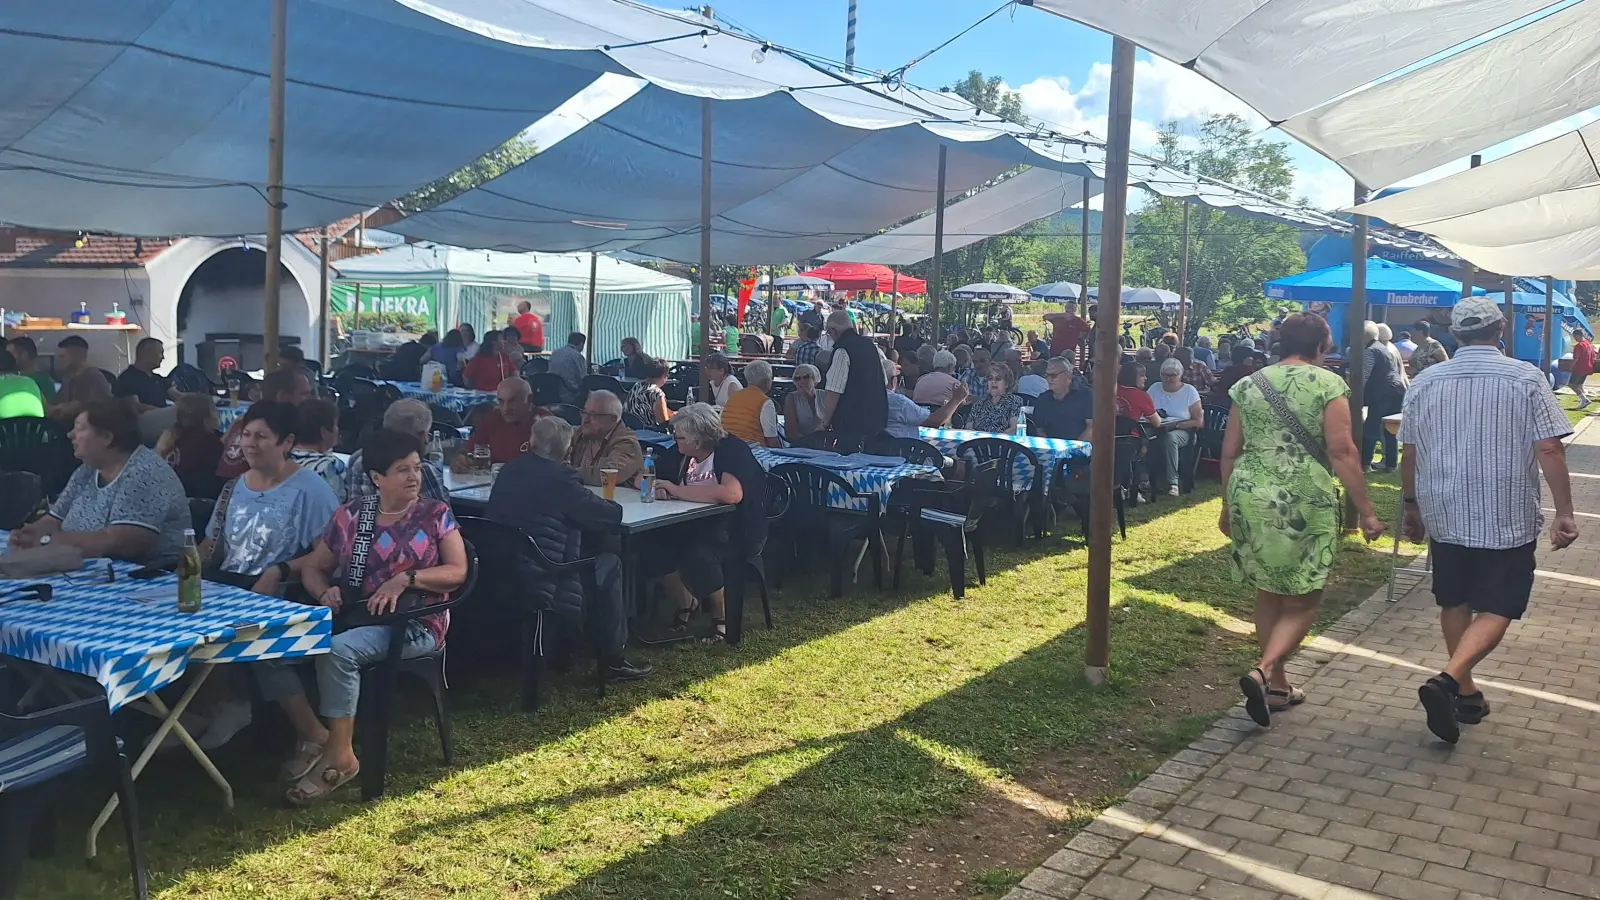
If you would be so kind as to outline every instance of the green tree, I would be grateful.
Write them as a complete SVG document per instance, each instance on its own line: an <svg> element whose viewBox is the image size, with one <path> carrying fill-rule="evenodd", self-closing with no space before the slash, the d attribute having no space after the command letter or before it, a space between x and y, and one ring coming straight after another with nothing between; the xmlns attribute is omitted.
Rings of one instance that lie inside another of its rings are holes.
<svg viewBox="0 0 1600 900"><path fill-rule="evenodd" d="M520 133L484 155L449 174L414 191L395 202L396 206L408 214L435 207L500 176L533 158L538 153L536 144Z"/></svg>
<svg viewBox="0 0 1600 900"><path fill-rule="evenodd" d="M982 110L1018 124L1027 124L1028 119L1023 113L1019 92L1003 90L1003 79L999 76L986 77L979 70L970 70L966 77L945 89L966 99Z"/></svg>
<svg viewBox="0 0 1600 900"><path fill-rule="evenodd" d="M1306 259L1291 227L1191 204L1188 296L1191 302L1188 329L1192 337L1204 323L1223 325L1262 321L1272 313L1260 286L1267 280L1302 270ZM1160 155L1169 165L1287 201L1296 174L1283 143L1259 138L1238 115L1215 115L1205 121L1192 139L1184 140L1175 122L1163 126L1159 138ZM1184 200L1157 198L1129 218L1125 284L1176 287L1180 281Z"/></svg>

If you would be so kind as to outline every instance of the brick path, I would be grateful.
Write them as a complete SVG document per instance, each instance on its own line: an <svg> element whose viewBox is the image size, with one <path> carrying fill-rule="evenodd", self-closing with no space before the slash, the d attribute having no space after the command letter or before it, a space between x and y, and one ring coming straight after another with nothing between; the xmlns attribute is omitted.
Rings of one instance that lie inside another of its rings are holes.
<svg viewBox="0 0 1600 900"><path fill-rule="evenodd" d="M1238 709L1167 763L1021 883L1006 900L1182 900L1187 897L1220 900L1574 900L1600 897L1600 514L1600 483L1599 426L1583 429L1569 449L1581 537L1561 553L1539 552L1540 573L1528 614L1477 675L1494 709L1484 724L1463 727L1462 741L1452 749L1427 732L1415 690L1445 662L1431 594L1424 580L1391 605L1380 592L1307 647L1293 665L1311 699L1262 733Z"/></svg>

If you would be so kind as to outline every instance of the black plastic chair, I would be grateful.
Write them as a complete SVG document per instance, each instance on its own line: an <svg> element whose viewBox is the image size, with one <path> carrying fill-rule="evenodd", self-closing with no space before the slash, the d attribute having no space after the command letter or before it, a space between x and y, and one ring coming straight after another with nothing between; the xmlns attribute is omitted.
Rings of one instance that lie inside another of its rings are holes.
<svg viewBox="0 0 1600 900"><path fill-rule="evenodd" d="M909 485L907 490L897 493L897 501L905 504L909 512L901 521L893 568L893 588L900 589L903 554L907 538L916 532L937 537L945 547L947 567L954 599L964 599L965 586L965 564L970 554L976 565L979 586L986 584L986 569L982 523L985 512L994 505L1002 464L998 459L970 466L966 482L928 482ZM926 570L931 574L931 561Z"/></svg>
<svg viewBox="0 0 1600 900"><path fill-rule="evenodd" d="M1121 435L1115 439L1114 452L1114 491L1113 496L1120 534L1126 540L1125 507L1128 499L1137 494L1138 459L1143 450L1143 440L1137 436Z"/></svg>
<svg viewBox="0 0 1600 900"><path fill-rule="evenodd" d="M554 415L562 419L574 427L580 426L582 422L582 409L571 404L559 403L554 403L547 406L548 410Z"/></svg>
<svg viewBox="0 0 1600 900"><path fill-rule="evenodd" d="M1015 525L1016 543L1020 546L1026 536L1029 519L1033 519L1036 537L1042 537L1045 517L1044 502L1044 482L1050 475L1041 464L1036 454L1029 448L1013 441L999 438L981 438L963 442L955 448L955 457L971 465L996 460L1001 462L998 477L999 503L1008 509L1009 518ZM1026 488L1021 487L1016 464L1019 457L1032 467L1032 484Z"/></svg>
<svg viewBox="0 0 1600 900"><path fill-rule="evenodd" d="M772 534L788 513L792 498L787 482L780 477L776 478L767 473L767 512L768 532L767 547L773 546ZM763 547L763 553L752 554L748 560L749 566L757 581L761 599L765 625L768 630L773 629L773 624L768 587L768 576ZM774 582L775 587L778 579L775 573Z"/></svg>
<svg viewBox="0 0 1600 900"><path fill-rule="evenodd" d="M429 405L432 420L435 425L442 425L457 429L463 425L461 415L454 410L437 404Z"/></svg>
<svg viewBox="0 0 1600 900"><path fill-rule="evenodd" d="M31 472L39 477L47 497L58 496L80 463L74 455L67 429L60 424L43 417L15 417L0 420L0 472Z"/></svg>
<svg viewBox="0 0 1600 900"><path fill-rule="evenodd" d="M625 410L622 415L622 421L625 427L636 431L651 427L640 417L632 413Z"/></svg>
<svg viewBox="0 0 1600 900"><path fill-rule="evenodd" d="M216 506L216 498L189 497L188 501L191 518L191 525L196 535L198 540L204 540L207 535L207 529Z"/></svg>
<svg viewBox="0 0 1600 900"><path fill-rule="evenodd" d="M463 533L478 548L483 567L480 590L487 595L473 606L478 618L488 626L506 625L499 616L505 613L515 616L520 626L519 660L522 678L521 709L526 712L536 712L542 704L542 686L546 656L544 644L546 616L553 612L548 605L529 600L528 569L519 563L525 561L554 580L567 573L577 573L582 583L585 597L591 597L597 589L596 558L586 557L567 563L551 561L533 539L519 528L480 517L462 516L457 518ZM606 663L596 647L596 682L600 698L606 694Z"/></svg>
<svg viewBox="0 0 1600 900"><path fill-rule="evenodd" d="M218 387L206 374L203 370L189 363L181 363L174 367L169 376L172 385L178 392L201 394L211 396L218 393Z"/></svg>
<svg viewBox="0 0 1600 900"><path fill-rule="evenodd" d="M44 497L43 482L35 472L0 472L0 530L13 530L21 527L31 519Z"/></svg>
<svg viewBox="0 0 1600 900"><path fill-rule="evenodd" d="M830 597L840 597L843 592L843 571L850 544L859 538L866 539L873 561L875 584L881 590L883 586L883 561L886 545L882 532L882 511L879 494L858 492L838 474L816 466L800 463L785 463L770 469L771 474L785 482L790 501L786 517L791 520L792 533L802 544L819 535L825 537L830 565ZM830 495L834 490L851 501L862 501L867 507L865 512L831 507Z"/></svg>
<svg viewBox="0 0 1600 900"><path fill-rule="evenodd" d="M466 542L468 572L463 583L445 602L381 617L373 624L389 628L390 636L388 650L384 659L362 670L362 688L358 705L357 725L363 761L361 777L363 800L380 799L385 789L388 761L388 745L394 697L399 675L405 673L421 679L428 687L433 698L435 720L445 764L452 765L454 758L451 725L445 698L445 647L437 648L429 653L407 659L401 658L406 631L411 622L422 617L441 613L460 605L474 593L478 575L478 556L471 542Z"/></svg>
<svg viewBox="0 0 1600 900"><path fill-rule="evenodd" d="M795 444L795 446L844 454L852 454L860 451L864 442L863 436L831 431L819 431L807 435Z"/></svg>
<svg viewBox="0 0 1600 900"><path fill-rule="evenodd" d="M942 469L946 461L941 452L931 444L920 439L896 437L886 434L870 439L866 445L866 452L871 455L898 456L908 463L916 465L927 465Z"/></svg>
<svg viewBox="0 0 1600 900"><path fill-rule="evenodd" d="M331 378L336 385L351 379L360 379L373 380L377 378L376 370L370 365L362 363L351 363L340 368Z"/></svg>
<svg viewBox="0 0 1600 900"><path fill-rule="evenodd" d="M390 403L399 398L398 390L394 386L359 378L351 378L341 381L341 392L338 406L340 435L338 450L345 453L354 453L359 447L363 435L368 428L379 424Z"/></svg>
<svg viewBox="0 0 1600 900"><path fill-rule="evenodd" d="M520 368L519 373L523 378L531 380L533 376L548 373L549 361L547 357L540 357L536 356L527 360Z"/></svg>
<svg viewBox="0 0 1600 900"><path fill-rule="evenodd" d="M609 375L597 374L591 374L584 377L580 383L580 392L584 394L597 390L605 390L615 394L619 399L626 400L628 391L617 378Z"/></svg>
<svg viewBox="0 0 1600 900"><path fill-rule="evenodd" d="M31 849L47 850L35 838L50 838L51 828L36 828L51 799L71 793L61 777L85 769L96 782L96 794L102 789L117 796L126 832L136 899L148 898L147 878L139 826L137 801L128 761L117 738L106 697L104 695L17 717L0 712L0 900L11 900L19 886L23 862Z"/></svg>
<svg viewBox="0 0 1600 900"><path fill-rule="evenodd" d="M551 406L562 402L565 385L560 376L547 372L525 376L532 390L534 404L542 406Z"/></svg>

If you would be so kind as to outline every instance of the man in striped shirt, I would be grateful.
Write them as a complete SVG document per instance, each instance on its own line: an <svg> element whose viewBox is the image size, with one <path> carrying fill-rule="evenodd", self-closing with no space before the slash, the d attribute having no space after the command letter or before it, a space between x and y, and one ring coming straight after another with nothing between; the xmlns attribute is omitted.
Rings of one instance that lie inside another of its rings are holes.
<svg viewBox="0 0 1600 900"><path fill-rule="evenodd" d="M1452 311L1451 330L1461 344L1455 358L1432 365L1414 379L1404 401L1400 439L1405 446L1402 462L1406 533L1417 540L1430 537L1435 596L1450 662L1418 689L1430 732L1453 745L1459 738L1459 723L1475 724L1488 714L1489 706L1474 683L1472 671L1496 648L1511 623L1525 612L1534 580L1536 542L1541 525L1539 470L1543 471L1556 513L1549 532L1553 549L1562 550L1578 537L1563 439L1572 430L1542 374L1528 363L1505 357L1495 348L1507 323L1493 300L1475 297L1462 300Z"/></svg>

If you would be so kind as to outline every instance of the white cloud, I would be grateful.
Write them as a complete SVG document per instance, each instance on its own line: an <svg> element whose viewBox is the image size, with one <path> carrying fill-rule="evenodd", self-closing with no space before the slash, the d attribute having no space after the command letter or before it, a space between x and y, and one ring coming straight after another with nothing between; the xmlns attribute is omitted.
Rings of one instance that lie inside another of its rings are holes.
<svg viewBox="0 0 1600 900"><path fill-rule="evenodd" d="M1312 160L1296 160L1297 169L1291 196L1295 199L1306 198L1313 207L1326 210L1335 210L1347 207L1353 202L1353 181L1348 175L1326 160L1319 157Z"/></svg>

